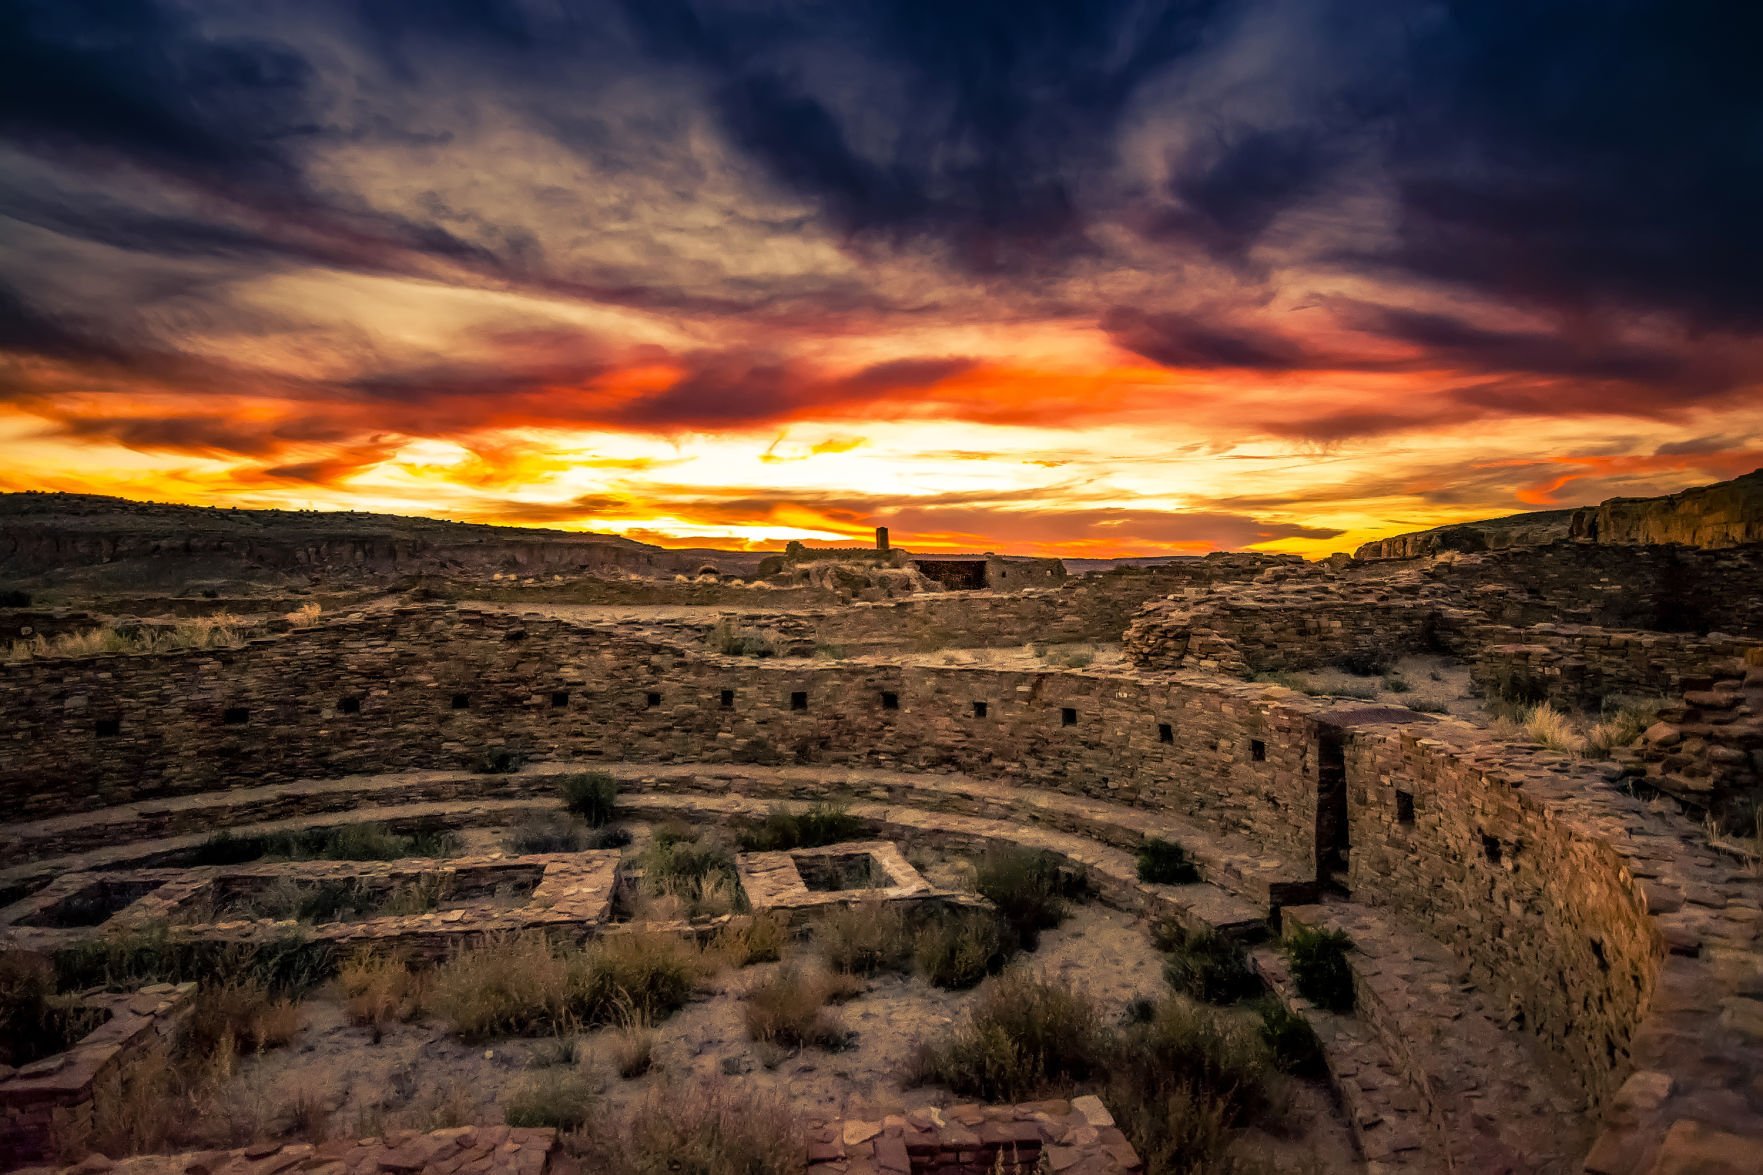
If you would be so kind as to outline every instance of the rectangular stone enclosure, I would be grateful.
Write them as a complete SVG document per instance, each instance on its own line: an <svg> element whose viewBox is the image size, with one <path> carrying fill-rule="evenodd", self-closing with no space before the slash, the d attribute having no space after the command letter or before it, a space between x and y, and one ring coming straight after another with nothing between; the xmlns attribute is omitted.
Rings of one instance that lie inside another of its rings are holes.
<svg viewBox="0 0 1763 1175"><path fill-rule="evenodd" d="M964 896L937 889L918 873L893 843L882 841L844 843L815 848L741 854L736 858L740 882L752 911L792 912L875 901L959 900Z"/></svg>

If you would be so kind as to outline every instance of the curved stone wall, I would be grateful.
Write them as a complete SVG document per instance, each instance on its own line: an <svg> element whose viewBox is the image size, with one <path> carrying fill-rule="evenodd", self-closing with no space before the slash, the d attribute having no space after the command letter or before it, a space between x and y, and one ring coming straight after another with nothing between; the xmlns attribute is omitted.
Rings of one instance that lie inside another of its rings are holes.
<svg viewBox="0 0 1763 1175"><path fill-rule="evenodd" d="M811 763L949 771L1166 812L1254 842L1299 871L1315 871L1323 758L1339 748L1350 850L1346 879L1355 901L1390 911L1458 953L1478 980L1510 1003L1511 1019L1570 1061L1593 1102L1608 1101L1611 1127L1592 1154L1600 1171L1648 1170L1608 1156L1651 1156L1693 1120L1740 1138L1763 1139L1763 1092L1755 1088L1755 1049L1763 1039L1757 883L1612 789L1599 773L1522 750L1490 751L1469 726L1403 711L1325 703L1281 689L1201 675L1109 671L999 670L896 662L729 659L624 627L426 607L305 630L231 650L12 664L0 671L0 702L8 718L0 797L16 820L170 795L364 771L463 765L493 746L544 758L688 762Z"/></svg>

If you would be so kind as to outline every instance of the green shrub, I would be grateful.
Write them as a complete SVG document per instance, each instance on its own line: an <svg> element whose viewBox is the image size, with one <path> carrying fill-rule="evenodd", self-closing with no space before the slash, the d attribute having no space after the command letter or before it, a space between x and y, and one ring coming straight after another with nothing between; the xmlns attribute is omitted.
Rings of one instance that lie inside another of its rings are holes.
<svg viewBox="0 0 1763 1175"><path fill-rule="evenodd" d="M1259 1031L1263 1042L1267 1045L1275 1065L1282 1071L1301 1076L1319 1075L1324 1068L1321 1046L1311 1025L1304 1017L1291 1011L1271 995L1258 1002L1257 1009L1260 1019Z"/></svg>
<svg viewBox="0 0 1763 1175"><path fill-rule="evenodd" d="M1299 927L1289 932L1282 942L1282 949L1300 994L1312 1003L1328 1011L1346 1013L1355 1007L1355 991L1351 969L1345 956L1352 943L1344 932Z"/></svg>
<svg viewBox="0 0 1763 1175"><path fill-rule="evenodd" d="M957 1094L991 1102L1016 1102L1049 1090L1093 1080L1105 1074L1108 1039L1095 1003L1063 981L1046 977L1019 965L989 980L976 991L966 1020L938 1041L921 1043L911 1071L915 1082L943 1084Z"/></svg>
<svg viewBox="0 0 1763 1175"><path fill-rule="evenodd" d="M1140 881L1159 884L1188 884L1200 880L1198 870L1186 850L1178 843L1150 836L1141 843L1137 858L1137 870Z"/></svg>
<svg viewBox="0 0 1763 1175"><path fill-rule="evenodd" d="M1259 993L1262 986L1242 947L1228 936L1210 928L1194 931L1172 924L1159 934L1159 946L1169 953L1165 963L1165 977L1175 990L1190 997L1214 1004L1230 1004Z"/></svg>
<svg viewBox="0 0 1763 1175"><path fill-rule="evenodd" d="M511 1127L546 1127L564 1131L576 1130L586 1124L595 1109L596 1093L592 1084L577 1072L552 1069L536 1075L512 1095L505 1107L505 1122Z"/></svg>
<svg viewBox="0 0 1763 1175"><path fill-rule="evenodd" d="M863 821L849 814L841 805L817 803L805 811L797 813L782 805L772 807L759 825L743 834L740 839L741 847L748 851L773 851L816 847L859 838L863 833Z"/></svg>
<svg viewBox="0 0 1763 1175"><path fill-rule="evenodd" d="M944 911L925 922L919 929L914 939L913 956L917 972L935 986L952 989L972 987L1007 962L1011 954L1009 935L1001 926L997 917L988 912L973 910Z"/></svg>
<svg viewBox="0 0 1763 1175"><path fill-rule="evenodd" d="M1201 1006L1179 999L1163 1001L1148 1020L1122 1028L1114 1035L1106 1061L1109 1080L1102 1097L1151 1171L1208 1171L1222 1159L1233 1130L1268 1109L1271 1090L1270 1061L1255 1032Z"/></svg>
<svg viewBox="0 0 1763 1175"><path fill-rule="evenodd" d="M617 780L606 772L592 771L565 775L558 780L558 787L567 809L584 820L591 828L605 827L613 818L617 793Z"/></svg>
<svg viewBox="0 0 1763 1175"><path fill-rule="evenodd" d="M1015 846L998 846L987 850L976 864L976 889L995 905L1022 949L1034 950L1040 931L1058 925L1065 915L1064 895L1069 889L1056 858L1052 853Z"/></svg>

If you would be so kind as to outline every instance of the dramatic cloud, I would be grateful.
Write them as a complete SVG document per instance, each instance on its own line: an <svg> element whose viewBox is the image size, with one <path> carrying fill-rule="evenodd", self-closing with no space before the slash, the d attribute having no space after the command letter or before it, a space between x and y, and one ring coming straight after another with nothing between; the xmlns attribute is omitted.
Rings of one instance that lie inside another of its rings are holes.
<svg viewBox="0 0 1763 1175"><path fill-rule="evenodd" d="M400 0L257 6L206 0L17 0L0 21L0 487L84 488L195 501L378 507L639 531L680 541L842 540L882 521L921 546L1136 551L1262 544L1317 552L1395 529L1607 493L1652 492L1735 472L1763 442L1763 85L1751 61L1763 16L1738 5L1657 0L858 0L819 6L720 0Z"/></svg>

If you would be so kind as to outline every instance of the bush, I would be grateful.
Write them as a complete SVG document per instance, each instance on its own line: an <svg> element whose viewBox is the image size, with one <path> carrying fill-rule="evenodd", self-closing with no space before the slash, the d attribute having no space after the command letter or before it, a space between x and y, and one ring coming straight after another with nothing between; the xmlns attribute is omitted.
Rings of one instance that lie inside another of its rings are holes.
<svg viewBox="0 0 1763 1175"><path fill-rule="evenodd" d="M1169 953L1165 963L1165 977L1175 990L1190 997L1214 1004L1230 1004L1260 993L1262 985L1241 945L1211 927L1194 932L1172 923L1159 934L1159 946Z"/></svg>
<svg viewBox="0 0 1763 1175"><path fill-rule="evenodd" d="M1141 881L1158 884L1189 884L1199 880L1199 872L1186 850L1178 843L1151 836L1142 842L1137 857L1138 876Z"/></svg>
<svg viewBox="0 0 1763 1175"><path fill-rule="evenodd" d="M821 916L815 923L813 932L816 945L828 966L839 972L867 976L886 971L904 971L908 969L913 951L913 940L904 915L895 905L871 901L856 905L840 906Z"/></svg>
<svg viewBox="0 0 1763 1175"><path fill-rule="evenodd" d="M225 1057L262 1052L287 1044L301 1027L302 1018L292 998L273 996L261 982L251 979L240 979L204 985L198 991L183 1034L183 1048L198 1057Z"/></svg>
<svg viewBox="0 0 1763 1175"><path fill-rule="evenodd" d="M982 910L945 911L921 925L914 942L913 956L918 973L937 987L960 989L971 987L1003 966L1011 955L1009 937L994 915Z"/></svg>
<svg viewBox="0 0 1763 1175"><path fill-rule="evenodd" d="M1147 1170L1180 1171L1203 1170L1221 1158L1233 1129L1268 1108L1272 1091L1269 1055L1254 1030L1180 998L1163 1001L1149 1019L1116 1032L1106 1061L1110 1078L1104 1099L1145 1162Z"/></svg>
<svg viewBox="0 0 1763 1175"><path fill-rule="evenodd" d="M807 1150L806 1134L787 1102L774 1094L708 1082L687 1086L666 1082L653 1087L622 1121L593 1132L586 1142L589 1152L584 1168L605 1175L801 1175Z"/></svg>
<svg viewBox="0 0 1763 1175"><path fill-rule="evenodd" d="M223 944L176 938L166 925L149 925L118 933L108 933L81 940L55 954L58 990L83 990L96 987L114 991L131 990L158 982L179 983L189 981L216 984L254 980L277 995L299 996L335 973L337 958L332 946L311 942L299 930L249 945Z"/></svg>
<svg viewBox="0 0 1763 1175"><path fill-rule="evenodd" d="M988 850L976 864L976 889L995 905L1022 949L1032 950L1038 942L1039 931L1058 925L1065 915L1063 896L1068 888L1062 876L1057 858L1047 852L1012 846L999 846Z"/></svg>
<svg viewBox="0 0 1763 1175"><path fill-rule="evenodd" d="M440 827L420 828L407 833L397 833L380 824L369 823L241 837L225 829L209 837L194 851L188 863L199 865L236 864L260 859L382 861L416 857L443 857L456 854L461 849L458 834Z"/></svg>
<svg viewBox="0 0 1763 1175"><path fill-rule="evenodd" d="M658 833L637 860L644 873L639 893L645 919L661 921L719 915L741 911L744 905L732 852L717 838L708 835L683 840L670 830L664 837Z"/></svg>
<svg viewBox="0 0 1763 1175"><path fill-rule="evenodd" d="M1049 1090L1098 1078L1106 1073L1107 1036L1095 1004L1064 982L1019 966L990 979L976 991L967 1019L939 1041L921 1043L911 1072L916 1083L938 1083L958 1094L990 1102L1017 1102Z"/></svg>
<svg viewBox="0 0 1763 1175"><path fill-rule="evenodd" d="M1273 997L1266 997L1256 1006L1260 1019L1259 1032L1271 1054L1274 1064L1282 1071L1301 1076L1319 1075L1324 1068L1321 1046L1311 1025L1304 1017L1291 1011Z"/></svg>
<svg viewBox="0 0 1763 1175"><path fill-rule="evenodd" d="M1345 955L1352 943L1345 933L1300 927L1288 932L1281 945L1300 995L1324 1010L1342 1013L1351 1011L1356 1004L1352 972Z"/></svg>
<svg viewBox="0 0 1763 1175"><path fill-rule="evenodd" d="M790 1049L813 1047L837 1049L847 1046L851 1038L838 1020L825 1006L833 990L825 976L790 966L748 989L744 1020L749 1039Z"/></svg>
<svg viewBox="0 0 1763 1175"><path fill-rule="evenodd" d="M511 1127L546 1127L564 1131L579 1129L590 1119L597 1097L594 1088L581 1074L562 1070L550 1070L535 1076L513 1094L505 1108L505 1122Z"/></svg>
<svg viewBox="0 0 1763 1175"><path fill-rule="evenodd" d="M571 812L585 820L591 828L605 827L613 818L617 792L617 781L609 773L594 771L563 776L558 783L565 807Z"/></svg>
<svg viewBox="0 0 1763 1175"><path fill-rule="evenodd" d="M741 847L747 851L772 851L816 847L859 838L864 833L863 821L849 814L842 806L829 803L818 803L798 814L781 805L773 806L759 825L743 834L740 839Z"/></svg>

